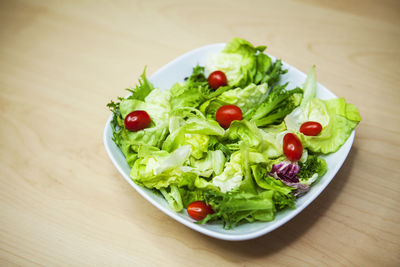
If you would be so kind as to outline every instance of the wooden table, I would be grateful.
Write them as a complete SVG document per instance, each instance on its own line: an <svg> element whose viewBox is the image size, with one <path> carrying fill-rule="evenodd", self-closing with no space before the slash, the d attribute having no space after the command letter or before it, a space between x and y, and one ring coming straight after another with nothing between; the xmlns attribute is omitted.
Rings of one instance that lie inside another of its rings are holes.
<svg viewBox="0 0 400 267"><path fill-rule="evenodd" d="M0 6L0 265L106 265L179 266L202 265L317 265L400 266L400 173L399 169L400 125L400 1L312 1L220 1L78 1L3 1ZM333 91L358 107L364 120L357 129L354 145L347 160L328 188L302 213L282 227L261 238L244 242L230 242L213 239L185 227L162 213L145 200L124 181L107 156L102 141L103 128L110 113L105 106L111 99L127 94L124 88L134 85L144 66L148 66L149 75L182 53L207 44L227 41L236 36L244 38L257 45L268 44L268 52L306 72L313 63L317 65L318 80Z"/></svg>

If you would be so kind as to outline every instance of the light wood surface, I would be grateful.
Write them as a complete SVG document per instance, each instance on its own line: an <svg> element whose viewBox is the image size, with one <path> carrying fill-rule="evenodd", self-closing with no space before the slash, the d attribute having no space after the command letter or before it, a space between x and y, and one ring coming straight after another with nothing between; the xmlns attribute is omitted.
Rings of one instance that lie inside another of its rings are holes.
<svg viewBox="0 0 400 267"><path fill-rule="evenodd" d="M243 266L292 265L400 266L400 173L399 169L400 125L400 1L312 1L85 1L1 1L0 7L0 265L72 265L209 266L238 265ZM313 63L317 65L318 80L337 95L342 96L359 108L363 119L356 132L355 142L347 160L330 185L311 205L289 223L261 238L244 242L230 242L213 239L187 228L160 212L131 188L114 167L106 154L102 141L103 128L110 113L104 106L112 99L126 94L124 88L134 85L144 66L148 66L149 75L184 52L207 44L227 41L236 36L244 38L257 45L268 44L268 52L306 72Z"/></svg>

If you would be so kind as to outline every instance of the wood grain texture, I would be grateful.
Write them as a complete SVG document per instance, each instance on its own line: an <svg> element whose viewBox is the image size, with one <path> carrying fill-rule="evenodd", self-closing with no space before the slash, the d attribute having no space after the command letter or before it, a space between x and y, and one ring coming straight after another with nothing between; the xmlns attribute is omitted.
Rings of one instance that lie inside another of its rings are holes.
<svg viewBox="0 0 400 267"><path fill-rule="evenodd" d="M192 265L239 266L291 265L400 266L400 177L398 152L400 148L400 1L313 1L130 1L2 1L0 6L0 265L96 265L185 266ZM109 100L125 94L124 88L134 85L144 66L151 73L183 53L206 44L227 41L236 36L242 37L257 45L268 44L268 52L306 72L312 64L317 65L318 80L337 95L342 96L359 108L363 119L357 130L354 144L347 160L331 184L311 205L289 223L261 238L244 242L220 241L200 234L181 225L159 211L140 196L124 181L107 156L102 143L103 128L109 113L105 106Z"/></svg>

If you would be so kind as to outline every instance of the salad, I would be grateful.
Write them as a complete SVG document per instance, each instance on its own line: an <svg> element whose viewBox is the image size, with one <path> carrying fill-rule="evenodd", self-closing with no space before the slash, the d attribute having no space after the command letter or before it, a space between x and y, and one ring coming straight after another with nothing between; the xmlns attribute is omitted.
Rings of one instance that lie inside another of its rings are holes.
<svg viewBox="0 0 400 267"><path fill-rule="evenodd" d="M328 171L323 155L335 152L344 144L361 119L358 109L341 98L325 100L316 98L317 85L315 67L311 68L303 86L294 88L288 83L283 84L281 80L287 71L283 69L281 60L273 60L264 53L266 46L254 46L246 40L234 37L221 52L211 55L204 66L194 66L191 75L176 83L168 90L156 89L143 72L136 87L129 90L131 94L125 98L119 98L107 105L113 113L111 124L114 142L121 150L131 168L130 175L134 182L163 196L173 210L180 213L186 209L190 217L200 223L221 222L226 229L242 223L257 221L272 221L278 211L288 208L295 208L296 199L307 193L310 189Z"/></svg>

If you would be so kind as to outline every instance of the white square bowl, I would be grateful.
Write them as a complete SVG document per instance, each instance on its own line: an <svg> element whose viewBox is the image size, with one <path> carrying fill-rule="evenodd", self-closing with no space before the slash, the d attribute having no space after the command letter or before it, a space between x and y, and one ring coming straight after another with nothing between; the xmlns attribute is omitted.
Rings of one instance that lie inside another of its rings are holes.
<svg viewBox="0 0 400 267"><path fill-rule="evenodd" d="M130 167L126 162L125 157L112 140L112 130L110 124L112 118L112 114L105 125L104 134L104 144L107 152L112 162L125 179L135 190L156 207L172 218L186 226L206 235L219 239L234 241L246 240L255 238L263 235L281 226L298 214L312 202L327 186L334 177L342 165L350 150L354 139L355 132L353 131L351 135L345 143L337 152L324 156L327 163L328 169L327 173L315 184L311 188L309 192L296 200L296 209L287 209L277 213L274 221L268 222L262 222L246 223L229 230L223 229L222 224L215 223L211 223L203 225L196 224L187 214L185 209L182 213L177 213L171 209L165 199L160 195L156 195L150 190L134 183L130 177ZM195 49L177 58L166 65L152 75L149 79L154 85L157 88L168 90L176 81L182 81L191 74L193 67L198 64L204 66L206 60L209 55L220 51L224 48L225 43L217 43ZM289 82L289 87L293 88L297 86L302 86L306 78L305 74L289 64L283 62L283 67L289 71L282 78L282 83ZM337 98L336 96L324 86L318 83L317 92L317 97L323 99ZM269 56L274 60L274 56Z"/></svg>

